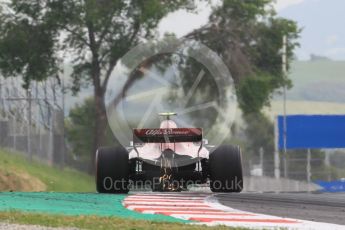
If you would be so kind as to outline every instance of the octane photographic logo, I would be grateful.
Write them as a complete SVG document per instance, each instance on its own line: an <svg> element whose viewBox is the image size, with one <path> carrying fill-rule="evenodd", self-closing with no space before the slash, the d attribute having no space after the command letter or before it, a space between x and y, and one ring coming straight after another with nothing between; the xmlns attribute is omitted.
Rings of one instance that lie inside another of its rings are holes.
<svg viewBox="0 0 345 230"><path fill-rule="evenodd" d="M121 180L114 180L110 177L105 177L103 181L103 186L108 192L113 190L120 191L127 190L133 188L149 189L156 188L160 186L162 182L160 177L155 177L151 180L137 181L127 181L123 179ZM233 190L242 191L243 187L243 180L236 177L232 180L228 180L222 181L219 180L211 181L212 187L217 190ZM193 184L202 184L202 181L194 180L187 180L182 179L178 180L173 180L165 181L176 187L180 186L182 184L188 185Z"/></svg>
<svg viewBox="0 0 345 230"><path fill-rule="evenodd" d="M121 62L115 69L110 77L106 93L105 100L109 125L114 135L122 146L128 147L133 140L133 129L149 129L154 131L160 126L158 122L165 118L157 116L161 112L176 112L178 115L170 118L177 123L178 128L194 128L193 122L204 117L197 117L208 112L212 113L214 119L206 126L198 124L203 130L203 138L208 139L209 149L219 146L230 134L232 125L235 119L237 107L237 101L234 84L230 71L220 57L203 43L173 39L160 42L150 42L136 46L122 57ZM188 79L177 71L174 65L166 66L167 71L159 74L156 67L152 66L142 71L140 65L158 55L176 55L180 57L191 58L203 68L194 76L188 75ZM210 90L215 97L200 102L199 98L202 93L205 85L212 85ZM131 74L139 69L144 75L137 79L135 84L130 85L128 79ZM178 102L171 102L171 95L172 89L177 90L179 97ZM189 90L183 90L183 84L189 80ZM150 136L159 134L147 131ZM189 164L182 161L178 164ZM151 126L158 123L158 127Z"/></svg>

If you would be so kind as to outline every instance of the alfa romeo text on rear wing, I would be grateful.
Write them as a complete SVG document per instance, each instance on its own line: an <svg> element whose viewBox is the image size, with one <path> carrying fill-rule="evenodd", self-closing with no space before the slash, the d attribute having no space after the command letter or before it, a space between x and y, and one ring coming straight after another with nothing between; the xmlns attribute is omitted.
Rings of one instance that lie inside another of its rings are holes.
<svg viewBox="0 0 345 230"><path fill-rule="evenodd" d="M166 129L134 129L133 132L133 142L136 143L164 143L185 142L201 142L202 140L202 129L200 128L168 128Z"/></svg>

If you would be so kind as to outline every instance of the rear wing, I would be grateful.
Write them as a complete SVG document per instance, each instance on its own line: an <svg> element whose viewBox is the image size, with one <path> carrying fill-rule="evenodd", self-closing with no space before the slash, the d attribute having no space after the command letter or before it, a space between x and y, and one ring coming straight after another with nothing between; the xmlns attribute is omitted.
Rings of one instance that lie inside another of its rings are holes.
<svg viewBox="0 0 345 230"><path fill-rule="evenodd" d="M167 128L165 129L134 129L133 132L133 142L136 143L164 143L185 142L201 142L202 140L202 129L200 128Z"/></svg>

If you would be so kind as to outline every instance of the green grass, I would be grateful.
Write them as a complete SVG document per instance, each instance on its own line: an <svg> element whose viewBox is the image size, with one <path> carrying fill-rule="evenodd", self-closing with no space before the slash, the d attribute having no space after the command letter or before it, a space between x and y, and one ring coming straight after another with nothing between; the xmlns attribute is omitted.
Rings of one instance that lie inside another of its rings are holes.
<svg viewBox="0 0 345 230"><path fill-rule="evenodd" d="M344 91L343 89L345 85L344 72L345 74L345 61L317 60L319 61L295 61L291 63L291 68L288 77L292 80L293 88L288 91L287 96L287 100L306 101L326 101L343 103L344 95ZM274 98L282 98L281 96Z"/></svg>
<svg viewBox="0 0 345 230"><path fill-rule="evenodd" d="M25 157L17 153L10 152L4 149L0 149L0 169L11 172L24 172L38 179L43 182L46 186L46 191L69 192L95 192L94 182L94 178L84 173L68 168L61 169L49 166L34 160L32 162L28 161Z"/></svg>
<svg viewBox="0 0 345 230"><path fill-rule="evenodd" d="M291 67L289 76L296 84L301 85L309 84L309 83L317 81L338 81L344 80L343 75L345 71L345 61L323 60L319 60L315 61L295 61L291 63Z"/></svg>
<svg viewBox="0 0 345 230"><path fill-rule="evenodd" d="M223 226L209 227L202 225L193 225L177 223L173 223L154 221L136 220L113 217L84 216L73 216L53 215L35 214L16 212L0 212L0 222L7 222L21 224L37 225L53 227L74 227L84 229L101 229L99 230L118 229L130 230L137 229L143 230L160 229L167 229L171 230L188 229L194 230L231 229L235 230L246 229L244 228L232 228Z"/></svg>

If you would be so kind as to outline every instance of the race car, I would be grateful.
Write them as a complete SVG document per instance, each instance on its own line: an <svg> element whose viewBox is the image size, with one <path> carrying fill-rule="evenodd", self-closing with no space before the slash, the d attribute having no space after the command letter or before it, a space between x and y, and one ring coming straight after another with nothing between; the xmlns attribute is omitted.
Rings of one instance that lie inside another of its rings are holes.
<svg viewBox="0 0 345 230"><path fill-rule="evenodd" d="M96 188L99 193L128 193L131 186L150 186L153 191L180 191L187 190L189 185L198 184L208 184L212 192L241 192L243 187L243 182L241 156L241 150L239 146L227 145L222 145L216 148L207 144L207 140L203 140L203 132L201 128L178 128L176 123L170 118L177 113L160 113L159 115L165 117L162 121L159 128L133 129L133 141L130 146L126 148L120 147L103 147L98 149L96 153Z"/></svg>

